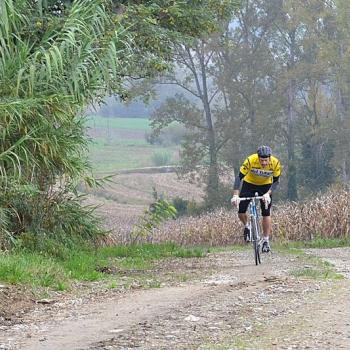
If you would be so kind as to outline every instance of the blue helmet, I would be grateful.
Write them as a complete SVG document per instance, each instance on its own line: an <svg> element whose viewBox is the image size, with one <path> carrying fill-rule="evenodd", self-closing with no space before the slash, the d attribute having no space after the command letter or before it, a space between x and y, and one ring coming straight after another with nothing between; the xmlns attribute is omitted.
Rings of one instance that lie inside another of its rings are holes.
<svg viewBox="0 0 350 350"><path fill-rule="evenodd" d="M268 146L263 145L258 147L257 152L258 156L262 158L267 158L271 156L272 152L270 147Z"/></svg>

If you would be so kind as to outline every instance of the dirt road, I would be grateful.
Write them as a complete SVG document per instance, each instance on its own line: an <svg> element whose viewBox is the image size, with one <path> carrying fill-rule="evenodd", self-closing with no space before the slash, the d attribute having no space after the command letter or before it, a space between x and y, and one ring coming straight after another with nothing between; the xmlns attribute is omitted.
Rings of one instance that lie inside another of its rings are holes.
<svg viewBox="0 0 350 350"><path fill-rule="evenodd" d="M66 349L143 349L215 349L257 349L261 350L276 349L350 349L350 248L337 248L324 250L309 250L302 254L287 254L275 253L265 258L261 266L254 266L250 250L211 254L204 258L196 259L174 260L161 263L149 277L161 281L160 288L138 289L137 284L130 288L107 289L99 285L91 285L77 290L75 295L55 295L45 304L40 303L30 312L18 315L15 322L2 322L0 329L0 349ZM334 271L340 272L345 278L335 279ZM324 276L316 279L304 277L317 275L318 271ZM321 261L328 261L333 265L332 269Z"/></svg>

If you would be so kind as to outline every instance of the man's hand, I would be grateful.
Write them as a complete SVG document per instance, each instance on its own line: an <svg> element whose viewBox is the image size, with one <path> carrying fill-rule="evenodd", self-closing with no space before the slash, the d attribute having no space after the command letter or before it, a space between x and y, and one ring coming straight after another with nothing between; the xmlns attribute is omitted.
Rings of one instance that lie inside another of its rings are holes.
<svg viewBox="0 0 350 350"><path fill-rule="evenodd" d="M233 195L233 197L231 199L231 204L236 207L239 205L240 201L240 199L238 195Z"/></svg>
<svg viewBox="0 0 350 350"><path fill-rule="evenodd" d="M269 193L268 192L264 194L262 200L264 201L266 208L271 202L271 198Z"/></svg>

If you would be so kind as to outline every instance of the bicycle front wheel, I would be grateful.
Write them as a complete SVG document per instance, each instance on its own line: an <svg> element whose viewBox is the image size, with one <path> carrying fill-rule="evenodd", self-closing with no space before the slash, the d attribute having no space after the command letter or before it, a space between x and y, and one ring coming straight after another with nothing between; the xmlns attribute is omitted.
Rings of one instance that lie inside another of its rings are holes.
<svg viewBox="0 0 350 350"><path fill-rule="evenodd" d="M254 217L252 217L251 227L252 233L252 239L254 255L255 260L255 264L257 265L261 264L260 245L260 239L258 223L256 218Z"/></svg>

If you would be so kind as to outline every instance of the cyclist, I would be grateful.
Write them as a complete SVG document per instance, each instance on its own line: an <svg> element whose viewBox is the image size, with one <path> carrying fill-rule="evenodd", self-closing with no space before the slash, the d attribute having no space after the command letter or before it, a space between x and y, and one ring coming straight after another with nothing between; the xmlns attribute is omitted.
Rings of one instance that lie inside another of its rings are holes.
<svg viewBox="0 0 350 350"><path fill-rule="evenodd" d="M239 207L238 212L239 219L244 225L244 240L249 242L250 232L248 216L246 212L250 201L240 201L240 197L253 197L257 191L259 196L263 196L261 203L263 235L262 252L268 253L270 250L269 238L271 233L271 219L270 215L272 194L279 184L279 178L281 174L281 166L280 161L272 155L271 147L262 145L258 147L257 152L247 157L241 166L239 174L235 177L233 189L233 196L231 200L232 205Z"/></svg>

